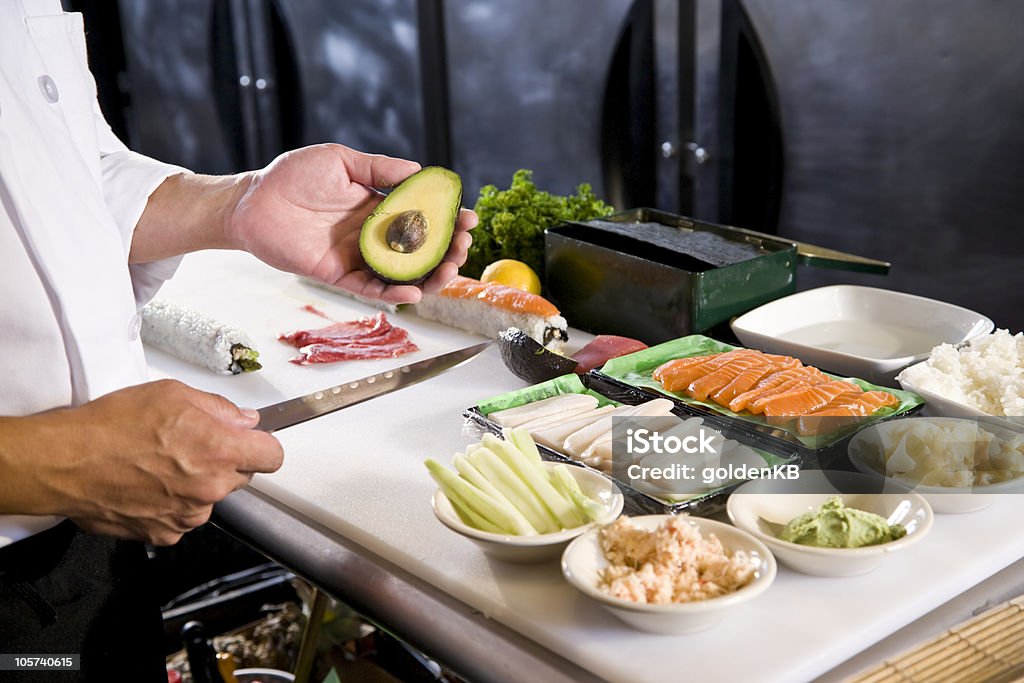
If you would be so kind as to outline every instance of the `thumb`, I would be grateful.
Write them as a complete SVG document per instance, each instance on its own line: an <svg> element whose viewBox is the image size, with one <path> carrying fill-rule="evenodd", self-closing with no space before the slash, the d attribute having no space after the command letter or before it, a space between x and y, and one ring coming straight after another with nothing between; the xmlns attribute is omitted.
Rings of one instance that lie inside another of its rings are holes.
<svg viewBox="0 0 1024 683"><path fill-rule="evenodd" d="M257 411L249 408L241 408L222 396L205 392L197 391L190 400L194 405L212 417L226 424L246 429L250 429L258 423L259 415Z"/></svg>
<svg viewBox="0 0 1024 683"><path fill-rule="evenodd" d="M373 188L389 188L396 185L420 169L420 165L413 161L380 155L367 154L339 145L338 150L349 177L351 181Z"/></svg>

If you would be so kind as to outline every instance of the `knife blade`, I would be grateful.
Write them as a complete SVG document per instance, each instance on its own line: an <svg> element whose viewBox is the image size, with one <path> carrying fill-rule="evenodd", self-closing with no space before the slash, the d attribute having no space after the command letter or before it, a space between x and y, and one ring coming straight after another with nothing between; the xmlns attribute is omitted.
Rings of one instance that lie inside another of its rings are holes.
<svg viewBox="0 0 1024 683"><path fill-rule="evenodd" d="M274 432L424 381L469 361L492 344L492 340L348 382L258 409L260 419L256 428L263 431Z"/></svg>

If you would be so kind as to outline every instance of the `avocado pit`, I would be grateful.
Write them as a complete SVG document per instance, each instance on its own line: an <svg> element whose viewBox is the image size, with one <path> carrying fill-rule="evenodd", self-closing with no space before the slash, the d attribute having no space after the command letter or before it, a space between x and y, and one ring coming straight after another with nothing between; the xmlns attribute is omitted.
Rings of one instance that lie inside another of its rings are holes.
<svg viewBox="0 0 1024 683"><path fill-rule="evenodd" d="M417 209L411 209L398 214L389 225L386 232L386 241L391 249L400 253L413 253L422 247L427 237L428 223L425 214Z"/></svg>

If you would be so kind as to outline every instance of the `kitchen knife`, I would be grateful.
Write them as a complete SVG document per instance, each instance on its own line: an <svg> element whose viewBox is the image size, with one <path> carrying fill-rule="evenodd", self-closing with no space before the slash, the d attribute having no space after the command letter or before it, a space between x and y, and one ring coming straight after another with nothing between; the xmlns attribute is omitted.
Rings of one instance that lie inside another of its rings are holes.
<svg viewBox="0 0 1024 683"><path fill-rule="evenodd" d="M303 396L278 403L259 409L260 419L257 429L268 432L274 432L405 387L427 380L470 360L490 345L492 341L482 343L348 382Z"/></svg>

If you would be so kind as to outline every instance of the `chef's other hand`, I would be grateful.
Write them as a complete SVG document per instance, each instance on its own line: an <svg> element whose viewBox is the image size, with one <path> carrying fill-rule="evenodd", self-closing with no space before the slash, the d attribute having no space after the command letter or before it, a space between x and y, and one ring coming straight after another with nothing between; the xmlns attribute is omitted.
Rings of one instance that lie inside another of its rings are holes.
<svg viewBox="0 0 1024 683"><path fill-rule="evenodd" d="M21 421L21 435L38 437L30 443L41 449L25 460L34 461L29 472L18 472L22 484L43 490L42 498L34 501L35 513L67 516L86 531L163 545L175 544L186 532L207 522L214 503L247 484L254 472L273 472L281 466L284 454L278 441L271 434L253 430L259 419L254 411L243 411L222 397L196 390L174 380L164 380L118 390L76 408L52 411L23 418L7 418Z"/></svg>
<svg viewBox="0 0 1024 683"><path fill-rule="evenodd" d="M321 144L284 153L265 168L248 176L248 185L225 217L225 231L228 242L251 253L274 267L307 276L363 296L393 303L416 303L424 291L436 291L457 274L457 269L465 262L471 238L468 232L477 222L476 214L463 208L456 223L456 232L443 262L421 287L409 285L388 285L368 271L359 253L358 240L362 223L384 197L373 188L391 188L421 168L416 162L378 155L365 154L337 144Z"/></svg>

